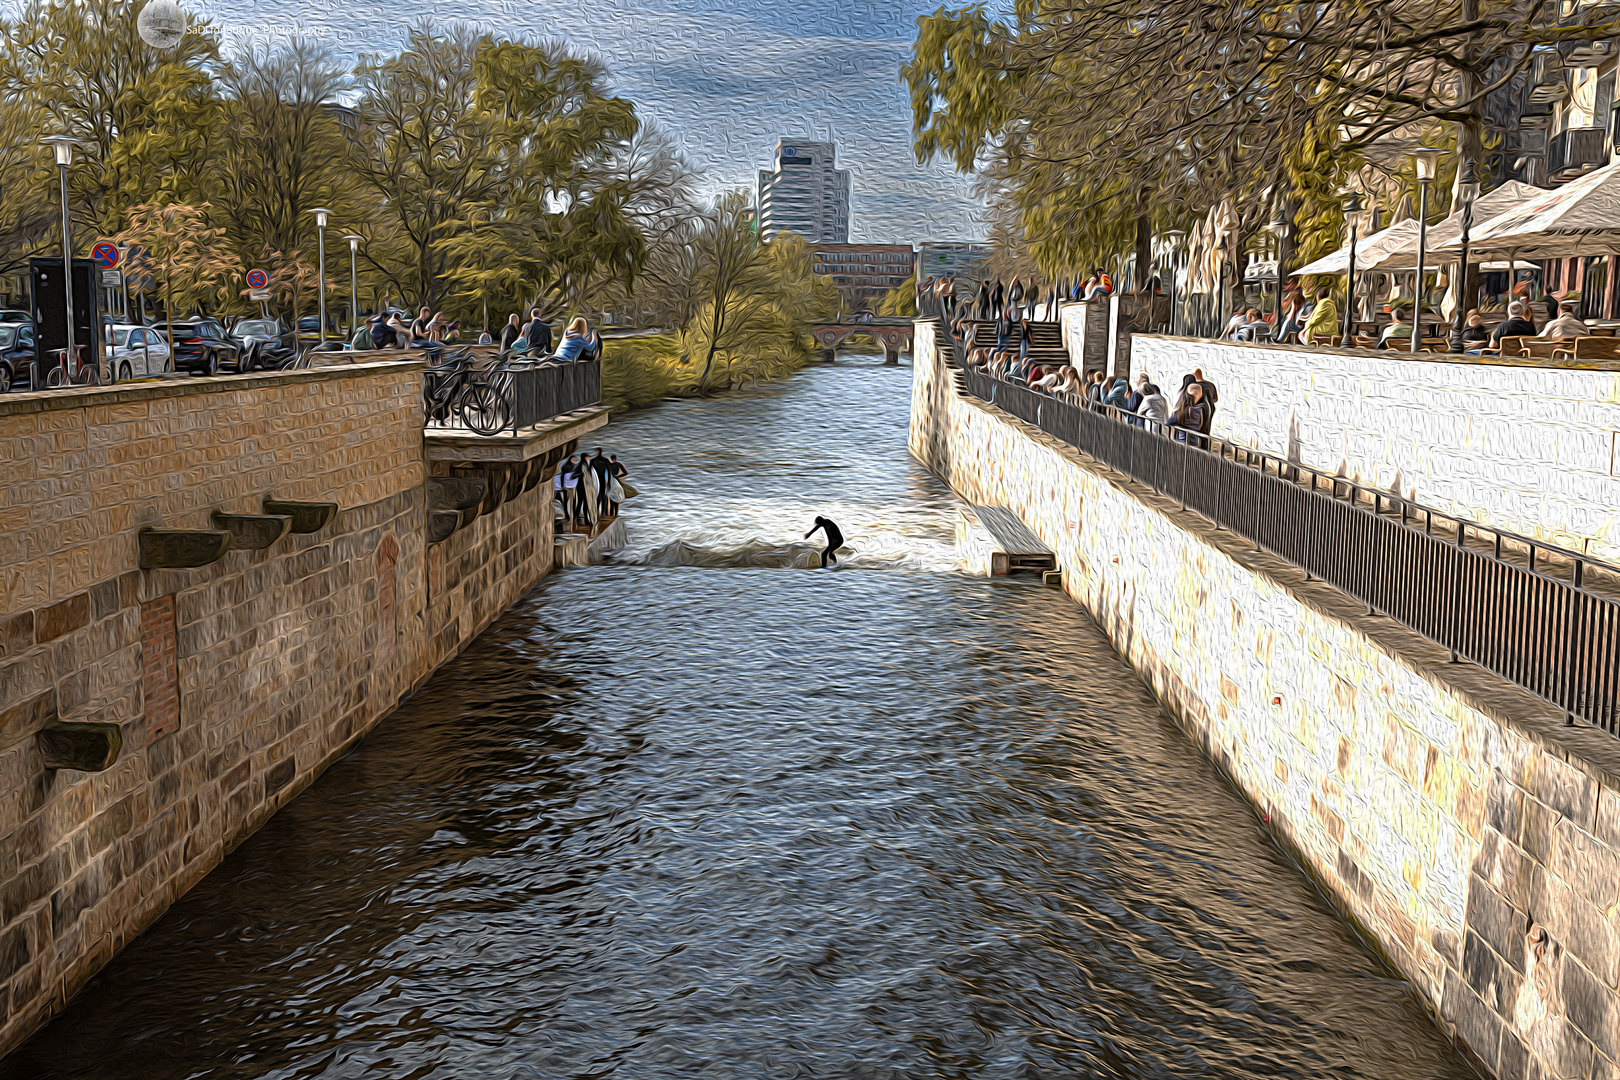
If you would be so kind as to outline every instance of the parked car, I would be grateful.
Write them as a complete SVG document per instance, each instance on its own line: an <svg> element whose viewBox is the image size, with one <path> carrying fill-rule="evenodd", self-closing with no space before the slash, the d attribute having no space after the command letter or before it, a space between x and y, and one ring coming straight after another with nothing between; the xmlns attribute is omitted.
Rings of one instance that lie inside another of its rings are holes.
<svg viewBox="0 0 1620 1080"><path fill-rule="evenodd" d="M34 324L30 321L25 323L9 322L0 322L0 392L10 391L18 382L30 383L37 352L37 346Z"/></svg>
<svg viewBox="0 0 1620 1080"><path fill-rule="evenodd" d="M216 375L227 369L235 370L241 350L238 344L228 336L219 322L212 318L194 318L172 323L173 370L189 372L195 374Z"/></svg>
<svg viewBox="0 0 1620 1080"><path fill-rule="evenodd" d="M315 335L319 335L321 331L321 324L318 316L309 316L298 319L297 330L299 334Z"/></svg>
<svg viewBox="0 0 1620 1080"><path fill-rule="evenodd" d="M34 323L33 314L25 310L9 309L0 309L0 324Z"/></svg>
<svg viewBox="0 0 1620 1080"><path fill-rule="evenodd" d="M268 341L279 341L284 331L278 319L265 319L253 318L239 320L231 327L230 336L234 339L245 349L257 342Z"/></svg>
<svg viewBox="0 0 1620 1080"><path fill-rule="evenodd" d="M241 348L237 370L244 372L278 369L298 355L299 347L296 332L285 328L275 319L245 319L237 322L232 328L232 337L238 341Z"/></svg>
<svg viewBox="0 0 1620 1080"><path fill-rule="evenodd" d="M113 324L109 329L109 342L108 373L117 381L158 376L170 370L170 349L160 330L152 327L124 324Z"/></svg>

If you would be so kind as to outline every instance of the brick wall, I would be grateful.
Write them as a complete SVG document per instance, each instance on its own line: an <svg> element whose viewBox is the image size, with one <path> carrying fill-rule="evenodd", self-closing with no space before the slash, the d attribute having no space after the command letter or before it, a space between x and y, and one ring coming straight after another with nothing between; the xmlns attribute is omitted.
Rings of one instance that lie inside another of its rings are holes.
<svg viewBox="0 0 1620 1080"><path fill-rule="evenodd" d="M918 324L910 446L915 454L970 502L1011 506L1057 555L1067 590L1088 610L1170 711L1254 804L1260 818L1406 977L1460 1047L1487 1072L1503 1078L1617 1076L1620 1064L1620 741L1590 728L1564 726L1555 710L1469 665L1449 665L1446 653L1295 570L1090 461L1028 425L957 395L925 325Z"/></svg>
<svg viewBox="0 0 1620 1080"><path fill-rule="evenodd" d="M0 1052L16 1044L112 955L551 568L550 476L429 548L424 539L426 461L422 443L419 363L393 363L0 398L0 447L16 482L0 488ZM284 498L338 503L338 516L318 533L287 535L265 550L234 550L206 568L140 571L136 531L141 525L209 529L211 508L257 513L269 493ZM124 734L119 760L101 774L45 769L33 735L51 720L115 722Z"/></svg>
<svg viewBox="0 0 1620 1080"><path fill-rule="evenodd" d="M1612 560L1620 559L1620 457L1620 372L1511 363L1401 358L1401 354L1256 346L1138 335L1134 340L1133 371L1147 371L1170 394L1179 388L1182 376L1200 366L1220 391L1214 434L1398 493L1453 514Z"/></svg>

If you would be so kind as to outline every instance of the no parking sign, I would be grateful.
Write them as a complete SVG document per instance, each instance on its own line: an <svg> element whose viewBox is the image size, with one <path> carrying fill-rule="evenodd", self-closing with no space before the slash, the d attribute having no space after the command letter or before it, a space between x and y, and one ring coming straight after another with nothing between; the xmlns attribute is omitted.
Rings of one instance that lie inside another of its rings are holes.
<svg viewBox="0 0 1620 1080"><path fill-rule="evenodd" d="M103 241L96 244L92 250L91 257L102 269L111 269L117 266L120 259L120 253L118 247L110 242Z"/></svg>
<svg viewBox="0 0 1620 1080"><path fill-rule="evenodd" d="M246 277L246 283L249 289L260 290L268 288L269 282L267 273L261 269L254 269L249 271Z"/></svg>

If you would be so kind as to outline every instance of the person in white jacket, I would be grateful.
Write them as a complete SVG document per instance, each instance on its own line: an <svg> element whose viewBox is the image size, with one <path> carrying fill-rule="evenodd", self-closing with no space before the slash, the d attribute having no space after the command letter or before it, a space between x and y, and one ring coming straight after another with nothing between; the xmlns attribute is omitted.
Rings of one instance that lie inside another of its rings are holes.
<svg viewBox="0 0 1620 1080"><path fill-rule="evenodd" d="M1155 384L1149 383L1142 388L1143 398L1136 414L1153 423L1150 429L1163 434L1169 415L1169 406L1166 398Z"/></svg>

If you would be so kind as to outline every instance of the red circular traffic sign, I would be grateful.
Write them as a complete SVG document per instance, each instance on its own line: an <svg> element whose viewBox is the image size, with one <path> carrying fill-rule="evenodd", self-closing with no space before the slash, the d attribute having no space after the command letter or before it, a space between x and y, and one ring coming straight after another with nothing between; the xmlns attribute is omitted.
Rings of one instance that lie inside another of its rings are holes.
<svg viewBox="0 0 1620 1080"><path fill-rule="evenodd" d="M119 261L119 251L116 245L109 242L100 242L93 247L91 254L92 259L105 269L110 269L116 266Z"/></svg>
<svg viewBox="0 0 1620 1080"><path fill-rule="evenodd" d="M249 271L246 277L246 283L249 288L255 290L261 290L269 287L269 283L268 276L264 270L258 269L254 269Z"/></svg>

